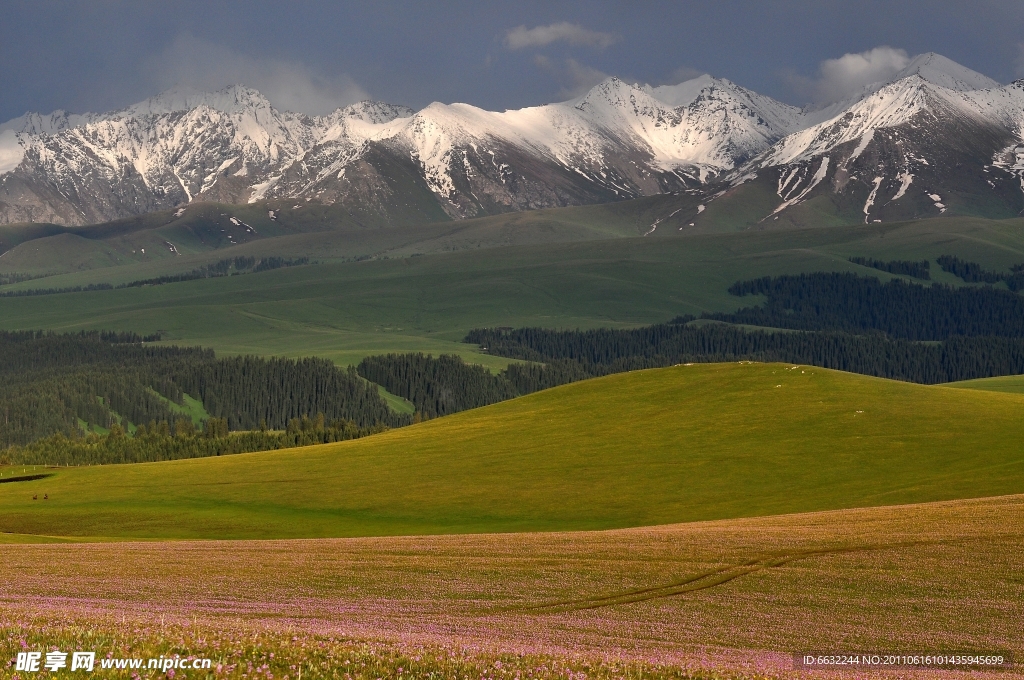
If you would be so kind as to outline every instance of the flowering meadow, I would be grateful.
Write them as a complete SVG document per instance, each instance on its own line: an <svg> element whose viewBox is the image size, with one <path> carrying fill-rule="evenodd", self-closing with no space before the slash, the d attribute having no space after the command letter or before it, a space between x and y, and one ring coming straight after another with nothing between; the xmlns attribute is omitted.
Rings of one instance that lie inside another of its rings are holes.
<svg viewBox="0 0 1024 680"><path fill-rule="evenodd" d="M894 669L890 671L807 671L793 669L794 652L1009 652L1024 660L1024 495L996 498L594 532L260 541L92 543L19 543L17 535L0 538L0 676L22 680L38 676L13 669L18 651L96 651L97 658L183 656L213 659L209 671L95 671L96 677L283 678L746 678L775 677L1024 677L1019 669L989 672Z"/></svg>

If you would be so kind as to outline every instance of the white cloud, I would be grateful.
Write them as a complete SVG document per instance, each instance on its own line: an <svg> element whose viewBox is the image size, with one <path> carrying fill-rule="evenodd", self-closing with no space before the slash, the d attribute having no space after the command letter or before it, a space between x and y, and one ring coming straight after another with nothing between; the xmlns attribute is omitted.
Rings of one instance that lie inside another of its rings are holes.
<svg viewBox="0 0 1024 680"><path fill-rule="evenodd" d="M861 53L848 53L838 58L826 60L820 63L818 76L814 79L791 74L787 77L792 87L800 94L810 98L817 103L826 103L838 101L861 92L866 86L889 80L909 64L910 58L905 50L884 46L880 46Z"/></svg>
<svg viewBox="0 0 1024 680"><path fill-rule="evenodd" d="M203 90L215 90L237 83L256 88L264 94L276 108L316 115L329 113L337 108L369 98L368 93L347 75L329 76L315 72L300 62L255 58L236 52L224 46L187 34L181 34L164 51L142 64L143 75L161 90L177 85L187 85Z"/></svg>
<svg viewBox="0 0 1024 680"><path fill-rule="evenodd" d="M551 74L560 85L559 96L565 98L574 98L581 95L610 76L606 73L581 63L572 58L559 62L553 61L543 55L536 55L533 60L535 65Z"/></svg>
<svg viewBox="0 0 1024 680"><path fill-rule="evenodd" d="M505 45L510 49L515 50L533 47L542 47L561 41L576 46L587 46L601 48L605 48L617 42L620 38L614 34L590 30L578 25L563 21L528 29L524 24L507 32L505 39Z"/></svg>

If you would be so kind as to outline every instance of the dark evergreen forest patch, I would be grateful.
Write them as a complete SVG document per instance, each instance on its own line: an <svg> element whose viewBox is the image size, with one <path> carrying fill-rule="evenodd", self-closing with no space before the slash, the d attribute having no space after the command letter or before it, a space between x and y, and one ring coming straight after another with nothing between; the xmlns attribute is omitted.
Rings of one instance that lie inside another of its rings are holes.
<svg viewBox="0 0 1024 680"><path fill-rule="evenodd" d="M883 283L874 277L862 277L848 273L813 273L794 276L767 277L734 283L728 290L736 296L761 295L767 299L762 306L744 308L732 314L705 314L704 317L739 324L803 330L830 330L857 333L879 331L893 338L932 341L957 336L983 336L1024 337L1024 298L1006 289L989 287L954 287L937 284L923 285L896 279Z"/></svg>
<svg viewBox="0 0 1024 680"><path fill-rule="evenodd" d="M588 378L594 376L576 362L555 360L543 364L512 364L496 375L479 365L468 365L457 355L442 355L438 357L418 353L369 356L360 363L357 370L361 376L412 402L418 418L432 418L486 405L551 387Z"/></svg>
<svg viewBox="0 0 1024 680"><path fill-rule="evenodd" d="M125 430L146 422L174 422L182 413L172 405L181 405L186 394L200 400L211 417L224 420L227 430L286 429L292 419L322 415L328 421L351 421L357 429L406 424L411 418L393 413L374 386L361 379L353 369L341 369L325 359L310 358L297 360L253 357L218 358L208 349L146 345L140 336L122 333L99 333L55 334L36 332L0 332L0 447L26 443L56 434L71 438L82 434L81 422L109 429L116 425Z"/></svg>
<svg viewBox="0 0 1024 680"><path fill-rule="evenodd" d="M930 280L930 263L928 260L916 261L905 261L901 260L885 261L871 258L861 257L850 257L849 260L852 263L876 269L898 275L903 275L926 280Z"/></svg>

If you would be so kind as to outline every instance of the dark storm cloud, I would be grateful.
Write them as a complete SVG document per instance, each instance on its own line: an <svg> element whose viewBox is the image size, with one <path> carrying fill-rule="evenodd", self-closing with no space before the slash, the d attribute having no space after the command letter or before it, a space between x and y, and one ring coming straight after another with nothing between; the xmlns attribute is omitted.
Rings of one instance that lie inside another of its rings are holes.
<svg viewBox="0 0 1024 680"><path fill-rule="evenodd" d="M0 0L0 122L29 110L105 111L138 101L176 83L211 89L241 81L263 90L277 106L318 113L365 96L420 107L432 101L462 101L497 110L538 104L573 95L607 74L661 85L706 71L753 89L798 105L834 96L870 77L890 71L905 57L932 50L1003 82L1024 75L1024 3L1019 0L978 0L968 3L929 0L836 2L801 0L766 2L549 2L483 3L461 0L433 3L382 1L370 3L168 1L164 2Z"/></svg>

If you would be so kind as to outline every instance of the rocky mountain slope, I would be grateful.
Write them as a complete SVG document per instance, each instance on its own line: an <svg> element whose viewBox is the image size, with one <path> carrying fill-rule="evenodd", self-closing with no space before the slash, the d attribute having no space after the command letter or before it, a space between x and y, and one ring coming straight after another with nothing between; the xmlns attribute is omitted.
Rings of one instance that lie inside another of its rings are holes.
<svg viewBox="0 0 1024 680"><path fill-rule="evenodd" d="M0 223L47 222L69 225L90 224L206 200L237 204L278 199L341 205L363 214L442 214L455 219L522 210L594 203L683 191L722 201L738 200L756 190L762 196L754 223L768 222L810 203L848 222L897 219L955 211L1008 217L1024 209L1024 80L1004 86L936 54L919 56L891 82L874 84L848 100L812 111L791 107L721 79L704 76L673 86L653 87L609 79L572 101L496 113L465 104L432 104L419 111L379 102L362 102L318 118L276 110L259 92L239 85L212 94L175 89L119 111L102 114L28 114L0 126Z"/></svg>
<svg viewBox="0 0 1024 680"><path fill-rule="evenodd" d="M989 80L935 55L893 81L874 89L836 115L782 139L743 169L749 179L759 174L773 185L779 201L769 218L810 200L830 203L836 212L849 218L857 215L866 223L944 214L954 205L958 211L994 217L1016 217L1024 207L1024 169L1020 161L1024 128L1024 81L982 89L969 89L976 84L989 84Z"/></svg>

